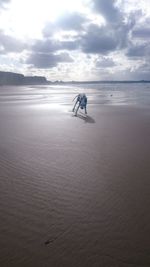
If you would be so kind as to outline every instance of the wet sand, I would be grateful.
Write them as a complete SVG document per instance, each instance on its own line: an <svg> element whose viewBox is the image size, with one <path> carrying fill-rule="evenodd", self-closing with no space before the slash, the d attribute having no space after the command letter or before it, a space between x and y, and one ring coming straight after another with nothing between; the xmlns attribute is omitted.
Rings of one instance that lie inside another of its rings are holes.
<svg viewBox="0 0 150 267"><path fill-rule="evenodd" d="M81 112L78 117L74 117L71 111L71 102L58 106L54 94L51 98L51 104L32 99L20 102L9 100L1 101L0 110L0 266L31 267L56 267L105 267L150 266L150 135L150 109L142 107L101 105L89 105L86 119Z"/></svg>

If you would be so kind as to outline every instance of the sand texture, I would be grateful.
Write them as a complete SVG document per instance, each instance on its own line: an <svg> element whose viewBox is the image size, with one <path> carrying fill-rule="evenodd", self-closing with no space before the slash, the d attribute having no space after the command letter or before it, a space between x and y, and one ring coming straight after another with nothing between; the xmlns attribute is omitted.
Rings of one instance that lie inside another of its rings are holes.
<svg viewBox="0 0 150 267"><path fill-rule="evenodd" d="M133 266L150 267L150 108L128 105L106 105L102 103L94 105L94 95L89 97L88 114L87 118L80 112L79 117L74 117L71 111L73 98L76 91L65 92L57 87L47 93L46 89L40 89L26 87L20 88L2 88L0 96L0 267L113 267L129 267Z"/></svg>

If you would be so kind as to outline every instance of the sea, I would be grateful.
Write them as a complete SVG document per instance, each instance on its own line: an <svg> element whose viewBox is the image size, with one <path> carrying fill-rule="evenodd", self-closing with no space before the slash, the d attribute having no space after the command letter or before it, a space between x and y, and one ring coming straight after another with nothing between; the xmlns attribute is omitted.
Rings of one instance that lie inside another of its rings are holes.
<svg viewBox="0 0 150 267"><path fill-rule="evenodd" d="M32 103L36 104L44 104L61 105L70 105L73 99L77 94L82 93L86 93L88 100L88 105L129 105L134 106L149 107L150 103L150 83L140 82L142 83L114 83L90 83L82 84L84 83L72 84L54 84L50 85L16 86L0 86L0 103L2 104L6 103L11 104L15 103L19 104L32 101Z"/></svg>

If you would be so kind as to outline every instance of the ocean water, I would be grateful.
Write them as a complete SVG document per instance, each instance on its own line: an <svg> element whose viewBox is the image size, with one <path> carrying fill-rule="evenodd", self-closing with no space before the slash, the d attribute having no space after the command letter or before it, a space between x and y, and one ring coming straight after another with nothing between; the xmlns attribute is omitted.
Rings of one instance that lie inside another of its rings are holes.
<svg viewBox="0 0 150 267"><path fill-rule="evenodd" d="M86 93L88 98L88 105L131 105L135 106L137 105L143 107L149 107L150 103L150 83L101 83L99 84L93 84L63 85L45 85L39 86L5 87L0 87L0 103L16 103L18 104L24 102L28 102L29 105L31 102L35 104L45 104L70 105L74 97L79 93Z"/></svg>

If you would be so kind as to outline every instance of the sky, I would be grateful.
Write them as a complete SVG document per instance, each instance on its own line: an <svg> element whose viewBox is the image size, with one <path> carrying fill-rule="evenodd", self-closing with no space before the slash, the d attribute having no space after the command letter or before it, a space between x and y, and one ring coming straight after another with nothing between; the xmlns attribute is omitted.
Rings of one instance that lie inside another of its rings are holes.
<svg viewBox="0 0 150 267"><path fill-rule="evenodd" d="M27 75L35 75L44 76L49 80L53 81L58 80L69 81L74 80L78 81L103 80L150 80L150 0L37 0L0 0L0 71L10 71Z"/></svg>

